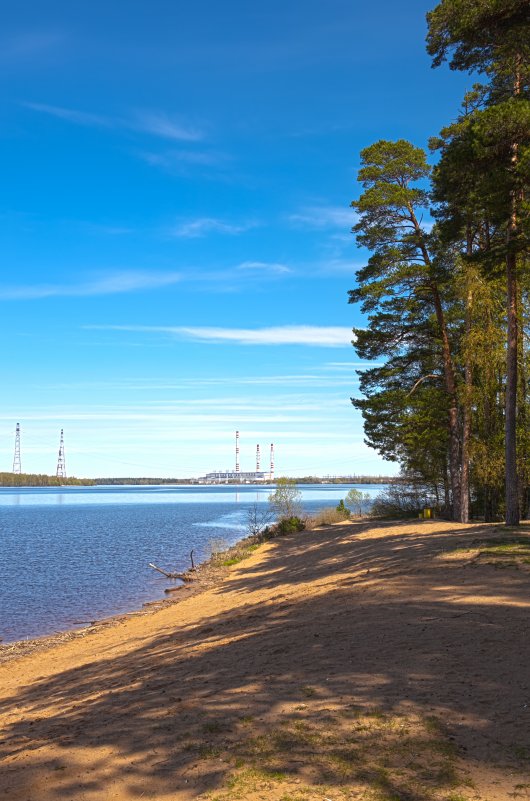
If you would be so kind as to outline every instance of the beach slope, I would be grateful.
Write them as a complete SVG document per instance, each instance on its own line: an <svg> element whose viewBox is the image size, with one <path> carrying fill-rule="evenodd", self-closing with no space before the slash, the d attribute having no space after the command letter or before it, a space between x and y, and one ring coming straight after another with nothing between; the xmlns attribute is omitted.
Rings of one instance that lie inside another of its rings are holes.
<svg viewBox="0 0 530 801"><path fill-rule="evenodd" d="M494 801L530 798L530 564L516 553L499 550L496 543L507 534L496 527L429 521L394 523L366 521L340 525L270 541L230 570L228 577L197 595L143 615L126 617L81 636L9 660L0 665L0 797L14 801L117 801L210 799L216 801L271 799L275 801L373 800Z"/></svg>

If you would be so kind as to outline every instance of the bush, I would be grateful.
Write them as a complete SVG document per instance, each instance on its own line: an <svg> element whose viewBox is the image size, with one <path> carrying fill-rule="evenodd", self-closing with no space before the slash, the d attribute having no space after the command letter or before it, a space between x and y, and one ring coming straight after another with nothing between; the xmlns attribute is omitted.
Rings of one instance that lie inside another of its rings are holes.
<svg viewBox="0 0 530 801"><path fill-rule="evenodd" d="M263 508L255 502L247 511L247 536L255 538L256 542L262 542L266 540L269 534L269 528L268 524L273 520L273 511L268 507Z"/></svg>
<svg viewBox="0 0 530 801"><path fill-rule="evenodd" d="M345 500L348 504L358 510L359 517L362 517L363 511L363 505L366 506L371 504L372 498L370 493L364 493L353 487L348 493ZM350 512L354 510L350 510Z"/></svg>
<svg viewBox="0 0 530 801"><path fill-rule="evenodd" d="M345 506L344 500L341 499L339 503L336 508L336 512L340 515L342 520L345 520L349 518L351 513L349 509Z"/></svg>
<svg viewBox="0 0 530 801"><path fill-rule="evenodd" d="M269 502L275 514L280 519L287 519L297 517L301 514L301 502L302 494L296 485L296 482L291 478L281 477L276 480L276 490L268 496Z"/></svg>
<svg viewBox="0 0 530 801"><path fill-rule="evenodd" d="M276 533L279 535L283 535L290 534L302 531L307 527L305 523L299 516L293 516L280 519L276 526Z"/></svg>
<svg viewBox="0 0 530 801"><path fill-rule="evenodd" d="M349 519L349 514L346 515L337 508L328 507L317 511L313 516L306 521L306 528L311 530L320 527L318 526L330 525L335 523L344 522L344 520Z"/></svg>
<svg viewBox="0 0 530 801"><path fill-rule="evenodd" d="M413 483L405 482L391 485L375 497L370 513L372 517L407 518L417 517L419 512L424 508L436 508L436 500L428 489Z"/></svg>

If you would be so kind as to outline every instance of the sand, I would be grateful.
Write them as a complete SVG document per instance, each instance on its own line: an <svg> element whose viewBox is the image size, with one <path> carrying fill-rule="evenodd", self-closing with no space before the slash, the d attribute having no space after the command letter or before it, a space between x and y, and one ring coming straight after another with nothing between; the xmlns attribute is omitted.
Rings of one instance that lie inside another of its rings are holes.
<svg viewBox="0 0 530 801"><path fill-rule="evenodd" d="M130 617L11 659L0 665L0 797L14 801L61 801L231 799L294 801L325 799L488 801L530 798L530 566L523 562L485 560L477 557L476 541L499 535L495 527L430 521L379 523L367 521L341 525L273 540L233 567L222 581L179 603Z"/></svg>

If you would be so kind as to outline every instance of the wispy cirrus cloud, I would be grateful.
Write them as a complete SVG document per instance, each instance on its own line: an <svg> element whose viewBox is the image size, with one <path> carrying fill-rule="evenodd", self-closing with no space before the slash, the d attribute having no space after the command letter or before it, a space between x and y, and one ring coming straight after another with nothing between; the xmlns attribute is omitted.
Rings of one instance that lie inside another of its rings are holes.
<svg viewBox="0 0 530 801"><path fill-rule="evenodd" d="M354 212L346 207L322 206L306 206L298 212L288 215L287 219L291 223L298 226L315 228L319 229L334 228L351 228L355 221L355 216Z"/></svg>
<svg viewBox="0 0 530 801"><path fill-rule="evenodd" d="M241 223L231 223L217 218L205 217L181 222L168 231L171 236L179 238L200 238L206 236L211 233L215 233L233 235L238 235L256 227L257 223L253 222Z"/></svg>
<svg viewBox="0 0 530 801"><path fill-rule="evenodd" d="M132 292L144 289L154 289L175 284L181 281L182 277L180 273L163 273L135 271L121 271L109 274L76 284L47 284L5 287L0 288L0 299L7 300L29 300L56 297L84 297Z"/></svg>
<svg viewBox="0 0 530 801"><path fill-rule="evenodd" d="M84 327L92 329L166 334L177 337L211 344L228 343L240 345L295 345L329 347L346 347L351 345L352 337L352 332L350 328L329 326L291 325L251 329L235 328L189 326L97 325Z"/></svg>
<svg viewBox="0 0 530 801"><path fill-rule="evenodd" d="M25 108L64 120L71 123L84 126L95 127L102 127L111 128L115 127L115 122L111 119L100 115L73 109L46 104L29 102L23 102L22 104Z"/></svg>
<svg viewBox="0 0 530 801"><path fill-rule="evenodd" d="M186 142L196 142L204 139L204 133L197 128L184 122L177 117L162 111L139 110L128 117L113 117L71 108L42 103L24 102L20 105L33 111L49 115L76 125L114 129L122 129L144 133L160 138Z"/></svg>
<svg viewBox="0 0 530 801"><path fill-rule="evenodd" d="M191 171L195 172L199 168L203 168L204 177L219 177L219 173L223 173L232 162L232 158L228 155L214 150L182 149L172 148L161 152L145 151L136 151L135 156L151 166L157 168L170 174L185 175Z"/></svg>
<svg viewBox="0 0 530 801"><path fill-rule="evenodd" d="M185 124L177 119L163 112L146 111L138 111L130 123L130 127L153 135L158 137L180 141L186 141L193 142L202 140L204 136L203 132L197 128Z"/></svg>
<svg viewBox="0 0 530 801"><path fill-rule="evenodd" d="M6 286L0 287L0 300L12 301L35 300L56 297L85 297L125 293L143 290L153 290L178 284L190 287L207 285L211 292L237 292L253 284L269 280L278 280L286 273L292 272L285 265L261 262L245 262L222 270L206 270L189 267L178 271L120 270L96 275L87 280L76 283L55 283Z"/></svg>
<svg viewBox="0 0 530 801"><path fill-rule="evenodd" d="M292 269L286 265L281 263L274 263L258 261L245 261L239 265L237 269L244 272L249 272L274 274L278 275L292 273Z"/></svg>

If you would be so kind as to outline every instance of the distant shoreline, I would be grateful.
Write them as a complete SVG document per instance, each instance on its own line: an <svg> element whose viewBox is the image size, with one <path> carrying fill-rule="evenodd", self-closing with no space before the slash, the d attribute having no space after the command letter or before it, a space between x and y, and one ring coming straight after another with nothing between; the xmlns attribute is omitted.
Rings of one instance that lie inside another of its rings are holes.
<svg viewBox="0 0 530 801"><path fill-rule="evenodd" d="M93 487L102 486L126 486L175 485L198 486L267 486L275 482L246 480L242 482L232 481L208 482L200 478L182 478L116 477L88 479L75 477L63 479L42 474L24 474L0 473L0 487L11 487L15 488L38 487L87 486ZM355 476L333 477L293 477L295 482L301 485L312 484L335 485L357 484L364 485L374 484L383 485L398 482L399 478L395 476Z"/></svg>

